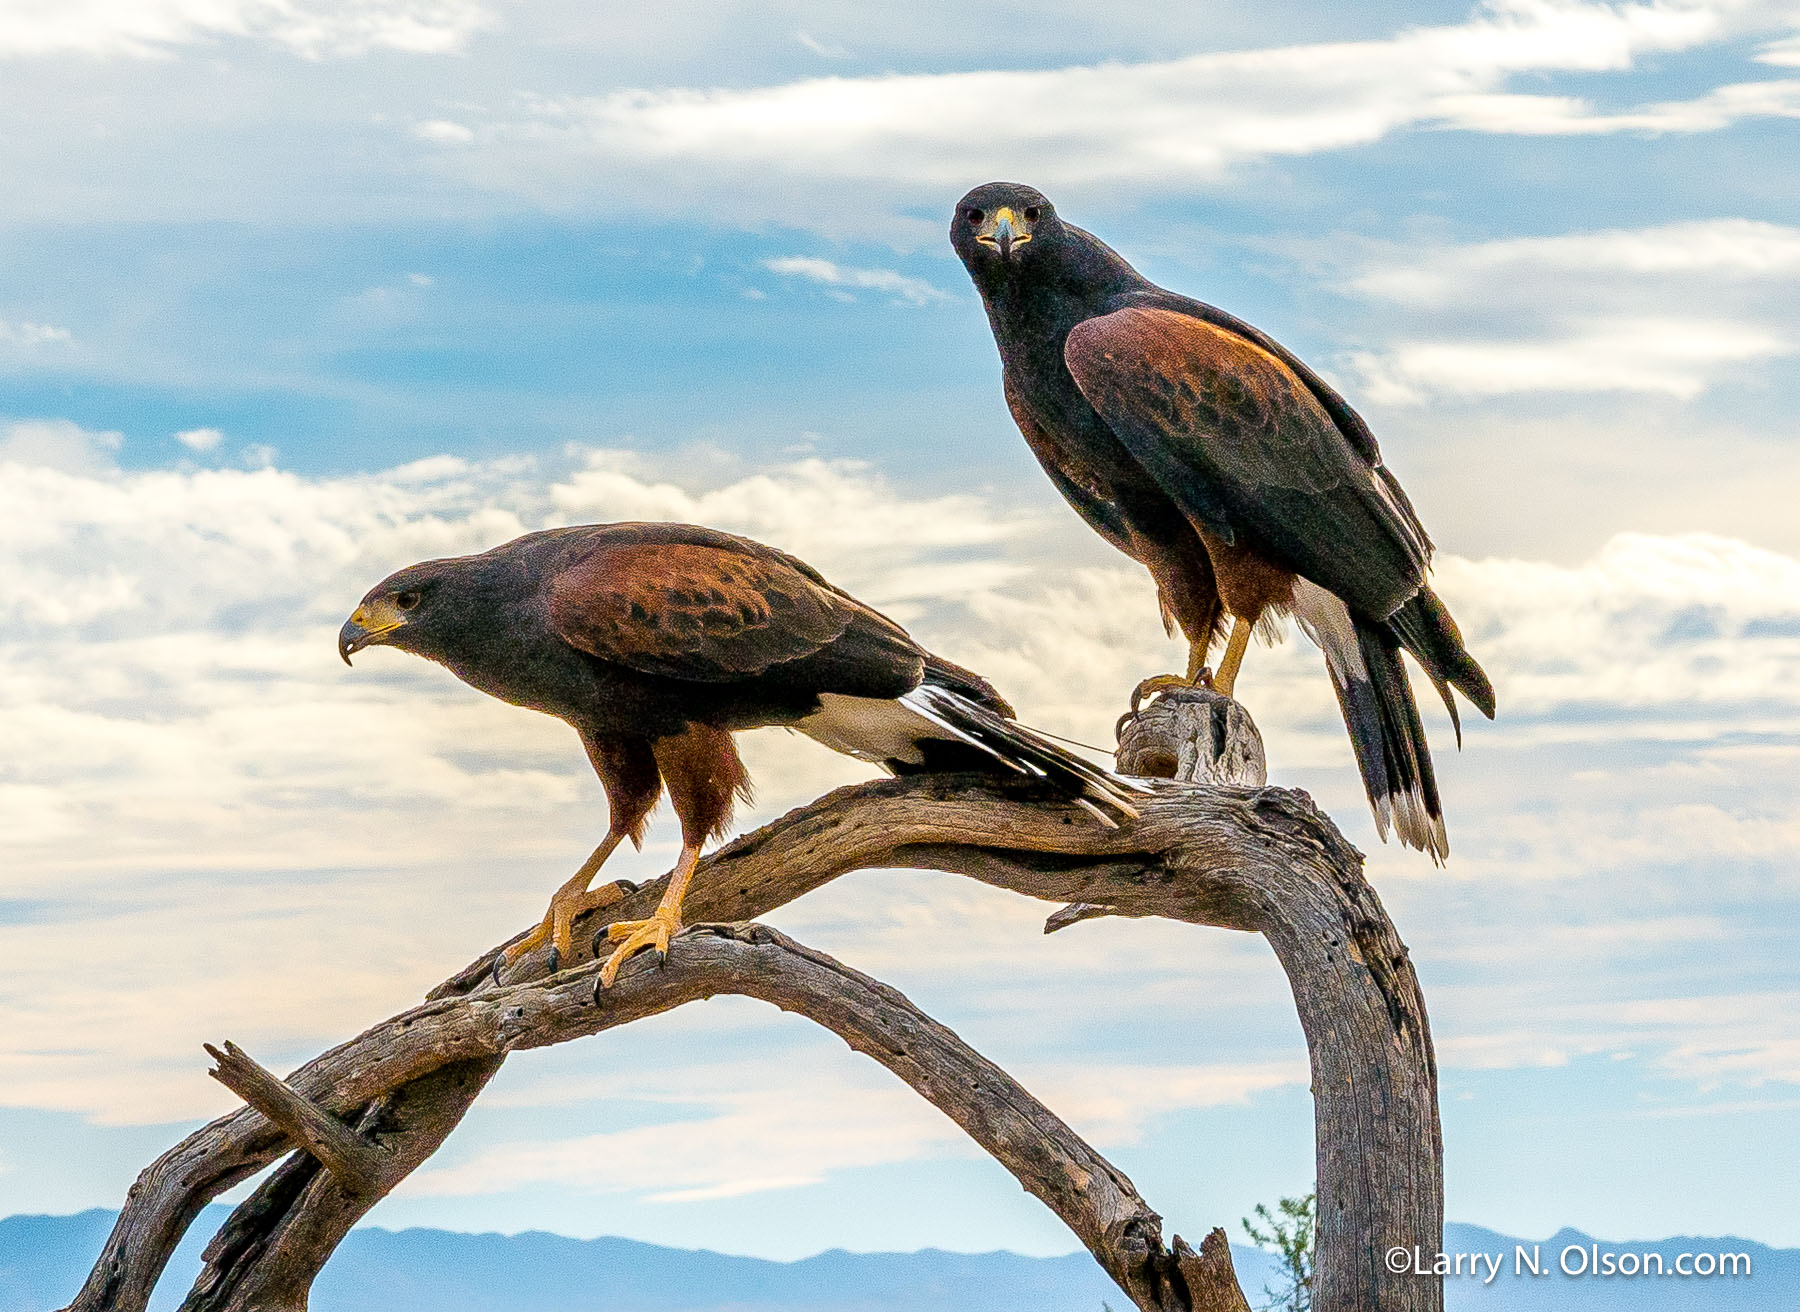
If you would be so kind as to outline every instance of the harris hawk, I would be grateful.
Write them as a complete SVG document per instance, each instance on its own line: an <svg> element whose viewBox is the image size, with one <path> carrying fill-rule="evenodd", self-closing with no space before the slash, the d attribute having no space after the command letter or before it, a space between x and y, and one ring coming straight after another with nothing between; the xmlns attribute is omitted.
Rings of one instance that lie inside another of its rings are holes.
<svg viewBox="0 0 1800 1312"><path fill-rule="evenodd" d="M1021 184L991 182L958 201L951 223L951 242L982 297L1002 359L1006 402L1026 441L1066 501L1107 541L1147 567L1157 586L1166 629L1178 626L1190 645L1187 675L1147 679L1138 692L1206 681L1229 697L1253 631L1290 613L1323 651L1379 831L1443 860L1449 847L1430 752L1400 652L1410 652L1442 696L1461 740L1453 687L1491 719L1495 709L1492 685L1467 650L1449 612L1426 583L1432 543L1366 423L1344 399L1287 348L1223 310L1153 285L1097 237L1063 220L1042 193ZM1216 675L1204 670L1208 651L1219 637L1226 641Z"/></svg>
<svg viewBox="0 0 1800 1312"><path fill-rule="evenodd" d="M572 878L557 891L541 924L508 950L508 962L549 939L555 962L571 959L573 919L623 896L614 884L589 892L594 877L624 838L640 846L650 813L666 787L682 829L682 850L661 903L650 920L613 924L607 933L617 946L601 972L607 986L629 955L646 946L662 952L681 927L681 903L704 844L727 829L736 799L749 797L750 778L734 747L733 731L777 724L797 730L834 749L896 772L975 770L1032 778L1112 824L1108 812L1135 817L1130 785L1013 722L1011 708L984 679L926 651L896 623L832 585L799 559L743 537L679 523L618 523L533 532L481 554L425 562L397 571L368 592L339 633L342 659L371 645L389 645L434 660L483 693L564 719L576 729L609 801L609 832Z"/></svg>

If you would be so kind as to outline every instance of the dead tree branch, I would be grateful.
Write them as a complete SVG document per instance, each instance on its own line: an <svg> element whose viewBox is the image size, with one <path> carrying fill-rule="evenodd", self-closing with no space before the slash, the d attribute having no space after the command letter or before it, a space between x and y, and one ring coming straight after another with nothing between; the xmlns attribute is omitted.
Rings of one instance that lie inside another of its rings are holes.
<svg viewBox="0 0 1800 1312"><path fill-rule="evenodd" d="M234 1043L227 1041L222 1050L210 1044L203 1045L217 1065L209 1073L284 1131L292 1143L302 1146L353 1192L375 1193L384 1173L385 1155L340 1121L328 1115L254 1061Z"/></svg>
<svg viewBox="0 0 1800 1312"><path fill-rule="evenodd" d="M1311 1056L1316 1111L1319 1217L1315 1306L1322 1312L1440 1312L1441 1283L1388 1272L1382 1256L1392 1246L1438 1249L1443 1213L1434 1063L1423 1003L1405 948L1360 872L1360 857L1302 794L1276 789L1160 785L1136 822L1106 831L1081 810L1017 786L966 776L918 776L843 788L734 842L700 865L685 906L692 921L744 922L850 871L870 867L942 869L1090 913L1158 917L1265 934L1289 977ZM1159 1222L1125 1178L997 1069L886 987L762 930L747 935L694 934L681 938L666 970L636 964L596 1003L591 960L546 979L543 956L528 957L496 983L489 952L434 991L427 1002L306 1063L283 1086L384 1154L373 1196L300 1151L275 1170L214 1241L187 1310L302 1310L313 1278L353 1222L439 1146L510 1051L590 1034L720 991L759 997L832 1027L943 1108L1065 1220L1141 1309L1243 1308L1220 1236L1197 1253L1178 1239L1165 1251ZM99 1261L68 1312L141 1312L169 1254L205 1202L294 1149L296 1137L263 1113L246 1107L198 1131L143 1172ZM644 916L663 891L658 880L582 922L579 944L612 921Z"/></svg>

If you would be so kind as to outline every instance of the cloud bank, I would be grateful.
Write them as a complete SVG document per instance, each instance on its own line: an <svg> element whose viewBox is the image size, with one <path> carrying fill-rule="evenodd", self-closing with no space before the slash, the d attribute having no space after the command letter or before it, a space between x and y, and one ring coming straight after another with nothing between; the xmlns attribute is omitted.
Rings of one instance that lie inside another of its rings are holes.
<svg viewBox="0 0 1800 1312"><path fill-rule="evenodd" d="M59 55L144 58L166 57L179 47L236 38L269 42L305 58L360 56L379 49L419 54L444 54L461 50L474 33L494 24L493 13L477 0L7 0L0 4L0 59Z"/></svg>
<svg viewBox="0 0 1800 1312"><path fill-rule="evenodd" d="M1800 289L1800 228L1741 218L1721 218L1660 225L1457 244L1403 244L1347 238L1293 247L1301 261L1342 293L1374 305L1378 313L1405 317L1386 345L1352 352L1345 359L1370 402L1415 406L1435 398L1475 398L1527 393L1636 393L1688 402L1717 386L1752 376L1752 368L1800 353L1790 306Z"/></svg>
<svg viewBox="0 0 1800 1312"><path fill-rule="evenodd" d="M627 169L635 187L654 176L667 204L723 187L733 191L732 212L769 204L769 180L855 182L885 198L921 190L947 195L992 176L1026 177L1088 195L1127 181L1161 191L1213 184L1244 163L1360 147L1402 130L1450 130L1519 135L1706 132L1745 120L1800 114L1800 84L1788 78L1722 85L1694 99L1606 113L1580 98L1511 92L1514 78L1625 72L1640 62L1786 26L1791 13L1759 0L1676 0L1608 5L1568 0L1492 0L1459 24L1410 28L1383 39L1217 52L1155 62L1113 62L1046 69L817 77L760 87L628 88L598 94L527 96L520 114L496 114L468 128L474 148L454 163L467 177L563 207L602 177L614 186ZM783 217L807 227L806 195L791 192Z"/></svg>
<svg viewBox="0 0 1800 1312"><path fill-rule="evenodd" d="M846 289L838 293L853 300L848 289L868 290L885 293L898 302L916 305L947 299L947 294L925 281L903 275L894 270L845 267L831 261L814 257L790 256L767 259L763 263L771 272L820 284L832 289Z"/></svg>
<svg viewBox="0 0 1800 1312"><path fill-rule="evenodd" d="M116 437L43 422L14 426L0 450L0 714L8 728L0 775L3 904L0 1088L10 1105L77 1108L100 1120L184 1118L222 1106L182 1055L198 1032L248 1035L273 1060L356 1030L526 919L602 824L599 794L566 728L478 696L426 664L379 651L348 672L336 661L331 634L367 583L411 559L476 550L545 523L684 517L746 532L800 552L834 579L901 617L928 643L992 676L1037 724L1103 744L1123 688L1171 662L1148 584L1134 569L1062 566L1074 526L1011 512L979 497L908 498L864 466L807 460L706 488L614 452L574 452L562 464L441 458L352 478L304 478L279 469L123 472L109 466ZM1529 933L1532 908L1639 881L1658 890L1700 864L1754 881L1800 844L1800 804L1771 781L1800 766L1800 561L1727 538L1626 536L1580 567L1443 557L1438 581L1500 689L1500 726L1476 725L1460 758L1437 728L1458 853L1446 878L1390 848L1375 852L1376 875L1400 909L1424 917L1467 898L1471 929L1439 941L1446 1062L1527 1063L1629 1043L1698 1078L1793 1079L1794 1036L1764 1013L1725 1049L1670 977L1662 928L1702 957L1740 913L1730 904L1670 922L1654 893L1616 917L1655 932L1593 944L1596 980L1640 1008L1626 1016L1532 1004L1564 993L1572 951L1492 957L1493 942ZM1219 972L1218 994L1283 1012L1279 985L1261 958L1226 952L1202 967L1172 927L1096 926L1079 950L1037 936L1042 910L946 880L928 896L859 884L790 910L783 922L868 968L969 985L991 1011L1031 1013L1049 975L1193 998L1194 971ZM1354 834L1368 827L1318 656L1300 640L1252 656L1245 683L1281 779L1311 785ZM1294 1054L1260 1039L1205 1080L1108 1084L1109 1103L1084 1112L1122 1139L1175 1102L1194 1107ZM862 773L862 768L773 730L748 741L765 815ZM780 1185L713 1153L666 1177L683 1198ZM425 1187L455 1191L539 1171L528 1145L506 1164L470 1165ZM855 1111L821 1171L865 1160L875 1111ZM66 970L74 941L125 966L102 987ZM1562 779L1533 764L1547 747L1620 768ZM709 1112L730 1126L749 1115L779 1140L769 1099ZM672 845L661 830L626 874L654 874ZM330 982L299 1008L278 981L302 975ZM960 925L1015 925L971 955ZM1761 895L1787 904L1800 898L1790 870ZM939 1151L929 1133L904 1152Z"/></svg>

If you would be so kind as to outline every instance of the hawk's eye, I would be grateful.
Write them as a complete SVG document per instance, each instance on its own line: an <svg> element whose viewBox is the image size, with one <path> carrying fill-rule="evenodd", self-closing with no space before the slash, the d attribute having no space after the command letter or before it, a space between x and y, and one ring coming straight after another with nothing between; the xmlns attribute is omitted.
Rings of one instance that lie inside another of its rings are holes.
<svg viewBox="0 0 1800 1312"><path fill-rule="evenodd" d="M1040 217L1041 212L1039 207L1035 206L1028 206L1023 211L1023 217L1029 222L1036 222Z"/></svg>
<svg viewBox="0 0 1800 1312"><path fill-rule="evenodd" d="M969 224L974 225L978 225L983 222L985 216L984 211L979 208L971 208L966 213L966 218Z"/></svg>
<svg viewBox="0 0 1800 1312"><path fill-rule="evenodd" d="M421 600L421 593L416 590L405 590L395 596L395 605L402 611L409 611L417 607Z"/></svg>

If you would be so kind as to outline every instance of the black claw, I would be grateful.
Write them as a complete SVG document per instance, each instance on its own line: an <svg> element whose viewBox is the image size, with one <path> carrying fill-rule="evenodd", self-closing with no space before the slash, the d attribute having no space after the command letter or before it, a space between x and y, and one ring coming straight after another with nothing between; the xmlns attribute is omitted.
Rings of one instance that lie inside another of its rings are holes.
<svg viewBox="0 0 1800 1312"><path fill-rule="evenodd" d="M607 939L609 926L603 926L595 932L591 941L590 948L591 955L598 960L602 957L601 947L602 941Z"/></svg>
<svg viewBox="0 0 1800 1312"><path fill-rule="evenodd" d="M605 992L605 985L599 976L596 976L592 997L592 1002L595 1007L602 1007L602 998Z"/></svg>
<svg viewBox="0 0 1800 1312"><path fill-rule="evenodd" d="M561 959L559 950L553 945L550 950L547 962L547 973L554 974L561 969Z"/></svg>
<svg viewBox="0 0 1800 1312"><path fill-rule="evenodd" d="M494 958L490 970L491 981L496 987L503 986L503 981L501 977L501 970L506 961L505 952L500 952Z"/></svg>
<svg viewBox="0 0 1800 1312"><path fill-rule="evenodd" d="M655 952L657 959L657 963L656 968L660 970L666 967L668 954L665 950L659 949L651 949Z"/></svg>

